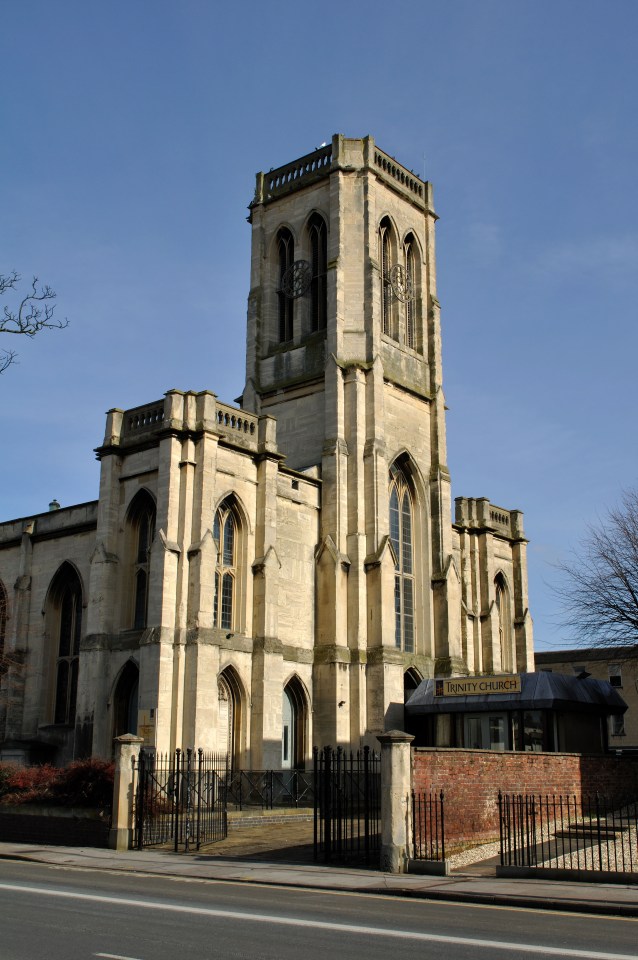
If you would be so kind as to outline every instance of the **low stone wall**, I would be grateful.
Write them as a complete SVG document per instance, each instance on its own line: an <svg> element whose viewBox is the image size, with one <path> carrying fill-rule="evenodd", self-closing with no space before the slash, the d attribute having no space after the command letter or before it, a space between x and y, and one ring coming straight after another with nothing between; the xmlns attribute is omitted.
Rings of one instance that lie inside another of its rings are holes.
<svg viewBox="0 0 638 960"><path fill-rule="evenodd" d="M499 833L498 810L498 792L568 795L578 797L599 794L613 801L623 802L638 799L638 758L618 758L611 756L547 753L502 752L445 748L415 748L412 753L412 777L414 792L443 791L445 796L445 823L446 845L452 849L478 841L498 839Z"/></svg>
<svg viewBox="0 0 638 960"><path fill-rule="evenodd" d="M67 846L86 846L108 848L110 821L109 817L101 817L97 811L78 808L49 807L35 804L31 805L0 805L0 841L9 842Z"/></svg>

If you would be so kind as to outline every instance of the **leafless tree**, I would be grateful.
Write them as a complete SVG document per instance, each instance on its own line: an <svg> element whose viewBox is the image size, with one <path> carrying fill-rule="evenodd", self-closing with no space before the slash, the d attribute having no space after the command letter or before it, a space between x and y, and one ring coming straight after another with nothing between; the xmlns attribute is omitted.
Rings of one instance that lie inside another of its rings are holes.
<svg viewBox="0 0 638 960"><path fill-rule="evenodd" d="M39 285L38 277L33 277L31 286L22 297L19 293L15 308L4 304L0 318L0 333L5 334L21 335L32 338L43 329L61 329L68 326L68 320L54 319L54 315L56 292L47 285ZM16 291L22 277L15 270L5 274L0 274L0 297L9 291ZM0 350L0 375L16 360L17 354L12 350Z"/></svg>
<svg viewBox="0 0 638 960"><path fill-rule="evenodd" d="M589 528L573 563L559 565L563 575L562 583L556 590L563 604L562 623L575 631L578 640L588 645L629 646L638 643L638 489L624 493L619 506L609 511L603 522Z"/></svg>

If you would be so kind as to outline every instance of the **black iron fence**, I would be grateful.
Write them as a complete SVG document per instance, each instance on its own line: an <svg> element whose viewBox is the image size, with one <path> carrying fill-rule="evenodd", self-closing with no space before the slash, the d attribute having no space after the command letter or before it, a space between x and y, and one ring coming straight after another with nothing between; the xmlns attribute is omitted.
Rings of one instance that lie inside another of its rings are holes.
<svg viewBox="0 0 638 960"><path fill-rule="evenodd" d="M501 865L542 869L571 869L630 873L638 871L638 802L620 805L597 796L580 800L575 796L499 794L500 850Z"/></svg>
<svg viewBox="0 0 638 960"><path fill-rule="evenodd" d="M415 860L445 861L445 835L444 792L437 792L416 794L412 792L412 855Z"/></svg>
<svg viewBox="0 0 638 960"><path fill-rule="evenodd" d="M141 849L146 846L172 844L176 852L181 848L185 851L225 838L227 834L226 784L228 777L228 762L225 754L211 754L198 751L177 749L174 753L163 754L142 750L134 770L135 801L134 806L134 848Z"/></svg>
<svg viewBox="0 0 638 960"><path fill-rule="evenodd" d="M247 807L256 806L266 809L272 809L276 807L314 807L314 775L311 771L293 770L273 770L241 771L231 773L227 782L227 803L240 811Z"/></svg>
<svg viewBox="0 0 638 960"><path fill-rule="evenodd" d="M367 747L356 753L347 753L341 748L327 747L313 750L314 766L314 857L328 862L339 861L353 861L378 866L380 853L380 815L381 809L380 770L380 758Z"/></svg>

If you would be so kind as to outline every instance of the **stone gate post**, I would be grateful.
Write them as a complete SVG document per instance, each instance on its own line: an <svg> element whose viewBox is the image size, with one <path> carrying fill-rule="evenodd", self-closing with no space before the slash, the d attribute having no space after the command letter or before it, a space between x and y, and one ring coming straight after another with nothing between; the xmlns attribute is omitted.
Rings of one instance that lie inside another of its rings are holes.
<svg viewBox="0 0 638 960"><path fill-rule="evenodd" d="M115 764L112 819L112 823L109 835L109 848L118 851L129 850L130 842L133 808L133 759L137 760L141 746L144 742L143 738L130 734L126 734L114 739L115 751Z"/></svg>
<svg viewBox="0 0 638 960"><path fill-rule="evenodd" d="M394 730L382 734L377 737L381 745L381 851L380 868L384 871L394 873L406 873L408 868L411 833L411 754L410 745L414 737L402 731Z"/></svg>

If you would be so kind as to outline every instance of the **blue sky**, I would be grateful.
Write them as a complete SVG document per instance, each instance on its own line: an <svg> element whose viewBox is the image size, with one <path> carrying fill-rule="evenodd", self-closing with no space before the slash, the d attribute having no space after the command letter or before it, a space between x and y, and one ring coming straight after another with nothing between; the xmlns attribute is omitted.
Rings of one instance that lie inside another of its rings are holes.
<svg viewBox="0 0 638 960"><path fill-rule="evenodd" d="M224 5L202 0L4 0L0 41L0 268L38 276L57 290L59 315L70 320L69 328L15 344L21 361L0 378L0 517L7 519L43 511L54 496L65 506L97 497L98 467L91 450L101 442L105 410L159 399L167 389L211 389L230 402L242 389L250 235L245 219L257 172L299 157L337 132L356 137L371 134L382 148L434 184L438 221L438 281L442 312L449 460L455 496L485 496L502 507L523 509L529 542L530 598L538 649L575 643L557 623L553 564L567 558L583 533L638 480L635 410L636 305L638 301L638 136L636 120L638 4L631 0L461 0L325 5L282 2Z"/></svg>

